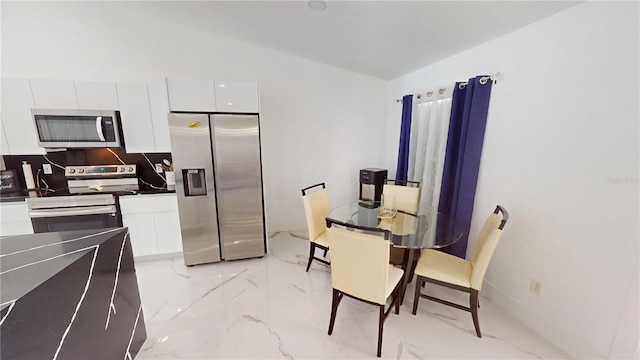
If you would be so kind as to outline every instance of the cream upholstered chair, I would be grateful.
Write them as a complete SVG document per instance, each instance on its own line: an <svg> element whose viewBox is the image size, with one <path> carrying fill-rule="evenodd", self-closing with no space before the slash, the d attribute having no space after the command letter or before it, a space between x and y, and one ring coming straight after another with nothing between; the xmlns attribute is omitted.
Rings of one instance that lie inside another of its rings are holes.
<svg viewBox="0 0 640 360"><path fill-rule="evenodd" d="M378 345L377 356L381 357L383 324L391 309L395 306L395 313L399 314L400 281L403 275L403 270L396 268L389 264L389 242L390 232L382 229L374 229L347 224L327 219L327 231L331 252L331 274L333 293L332 308L328 334L332 334L338 306L344 295L379 307ZM393 295L389 308L385 311L386 300Z"/></svg>
<svg viewBox="0 0 640 360"><path fill-rule="evenodd" d="M328 261L314 256L316 248L324 249L324 256L326 256L329 246L326 233L326 218L330 212L330 205L327 191L324 183L319 183L302 189L303 201L308 229L310 244L310 249L309 258L306 270L308 272L313 259L330 266ZM314 192L309 190L315 189Z"/></svg>
<svg viewBox="0 0 640 360"><path fill-rule="evenodd" d="M395 205L397 210L403 211L412 214L417 214L420 194L420 182L400 180L386 179L383 188L383 195L391 195L395 197ZM402 265L404 261L404 257L405 253L404 249L392 246L390 256L390 262L395 265Z"/></svg>
<svg viewBox="0 0 640 360"><path fill-rule="evenodd" d="M383 188L382 195L391 195L395 197L395 203L396 209L413 214L417 214L420 194L420 182L400 180L386 179ZM395 182L395 184L390 184L387 182Z"/></svg>
<svg viewBox="0 0 640 360"><path fill-rule="evenodd" d="M430 249L424 251L420 257L415 270L417 277L413 308L413 315L417 312L418 302L420 297L471 312L477 336L481 337L478 319L478 296L489 264L495 249L502 235L504 226L510 216L504 207L498 205L495 210L485 222L477 238L470 261L442 252ZM467 307L427 295L420 292L421 288L425 282L428 282L466 292L470 294L470 306Z"/></svg>

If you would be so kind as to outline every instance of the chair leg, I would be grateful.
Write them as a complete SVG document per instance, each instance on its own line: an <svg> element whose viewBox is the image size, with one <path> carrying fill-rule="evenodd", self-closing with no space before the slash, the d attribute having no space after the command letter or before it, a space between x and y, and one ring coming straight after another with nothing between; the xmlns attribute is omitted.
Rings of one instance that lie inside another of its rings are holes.
<svg viewBox="0 0 640 360"><path fill-rule="evenodd" d="M314 257L315 251L315 244L312 242L310 242L310 250L308 262L306 269L306 272L308 272L311 265L311 263Z"/></svg>
<svg viewBox="0 0 640 360"><path fill-rule="evenodd" d="M378 340L377 357L381 357L382 341L383 332L383 328L385 317L384 305L379 305L379 329Z"/></svg>
<svg viewBox="0 0 640 360"><path fill-rule="evenodd" d="M397 284L395 294L395 313L398 314L399 314L400 304L400 288Z"/></svg>
<svg viewBox="0 0 640 360"><path fill-rule="evenodd" d="M331 314L329 327L328 331L328 335L331 335L332 333L335 322L335 319L337 311L338 306L342 297L339 291L335 289L333 289L332 309Z"/></svg>
<svg viewBox="0 0 640 360"><path fill-rule="evenodd" d="M470 308L477 336L481 339L481 334L478 319L478 290L472 289L471 288L470 297Z"/></svg>
<svg viewBox="0 0 640 360"><path fill-rule="evenodd" d="M413 312L412 310L413 315L416 315L417 311L418 304L420 297L420 293L421 287L423 287L425 282L424 278L420 276L416 276L416 284L414 297L413 308Z"/></svg>

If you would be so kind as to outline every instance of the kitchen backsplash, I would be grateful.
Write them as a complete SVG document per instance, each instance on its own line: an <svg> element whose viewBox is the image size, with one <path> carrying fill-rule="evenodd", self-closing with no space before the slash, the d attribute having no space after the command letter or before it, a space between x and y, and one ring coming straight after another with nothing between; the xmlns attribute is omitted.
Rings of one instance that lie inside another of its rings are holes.
<svg viewBox="0 0 640 360"><path fill-rule="evenodd" d="M41 188L46 187L45 182L52 190L67 188L67 181L64 175L64 169L57 166L80 165L108 165L121 164L120 158L125 164L136 164L139 178L145 182L156 187L165 187L164 172L159 174L155 170L155 163L162 164L164 160L172 161L171 153L127 153L121 148L112 148L113 154L107 149L70 149L65 151L53 152L42 155L3 155L6 170L16 170L20 188L26 189L22 166L22 162L25 161L31 164L34 178ZM43 174L42 164L51 164L52 174ZM140 190L152 190L150 185L140 182ZM148 162L145 156L150 160Z"/></svg>

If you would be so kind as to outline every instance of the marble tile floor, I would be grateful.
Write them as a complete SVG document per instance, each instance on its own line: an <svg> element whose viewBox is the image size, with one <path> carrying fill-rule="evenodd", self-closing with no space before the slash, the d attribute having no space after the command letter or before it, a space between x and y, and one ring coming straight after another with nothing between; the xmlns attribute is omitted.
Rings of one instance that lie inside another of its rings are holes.
<svg viewBox="0 0 640 360"><path fill-rule="evenodd" d="M309 272L305 272L309 246L305 230L270 234L268 254L263 258L232 261L186 267L181 258L136 263L137 273L148 337L135 359L347 359L376 358L378 311L376 307L345 297L339 306L333 335L327 335L331 306L330 267L314 262ZM385 322L382 357L397 359L569 359L568 355L481 295L479 315L483 337L477 339L470 313L422 299L416 316L411 314L415 284L411 283L399 315L391 313ZM467 295L428 284L426 292L465 303Z"/></svg>

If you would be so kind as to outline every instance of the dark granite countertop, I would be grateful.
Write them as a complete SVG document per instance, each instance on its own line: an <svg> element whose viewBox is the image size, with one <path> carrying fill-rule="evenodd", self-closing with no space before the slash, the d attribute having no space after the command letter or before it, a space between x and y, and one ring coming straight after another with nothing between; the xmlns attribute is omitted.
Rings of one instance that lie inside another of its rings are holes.
<svg viewBox="0 0 640 360"><path fill-rule="evenodd" d="M139 293L128 228L109 228L78 231L43 233L0 237L0 330L1 334L0 351L3 360L44 359L93 359L97 360L134 359L146 338L146 328Z"/></svg>
<svg viewBox="0 0 640 360"><path fill-rule="evenodd" d="M167 190L169 189L142 189L135 192L124 193L122 194L118 194L119 196L140 195L146 195L163 194L167 194L176 193L175 189Z"/></svg>
<svg viewBox="0 0 640 360"><path fill-rule="evenodd" d="M4 193L0 195L0 203L5 202L21 202L28 198L33 197L40 197L36 191L19 191L21 192ZM171 194L176 192L175 189L142 189L134 192L130 192L114 193L118 196L143 195L166 194ZM62 191L59 191L57 195L61 196L70 195L67 190L66 194L63 189Z"/></svg>
<svg viewBox="0 0 640 360"><path fill-rule="evenodd" d="M2 259L0 263L0 310L6 307L11 302L20 298L74 262L87 253L94 250L96 246L116 236L123 237L127 230L126 228L111 228L104 229L43 233L0 237L0 255Z"/></svg>
<svg viewBox="0 0 640 360"><path fill-rule="evenodd" d="M30 192L26 191L16 191L18 192L4 193L0 194L0 202L21 202L30 197L37 197L37 192L33 191Z"/></svg>

